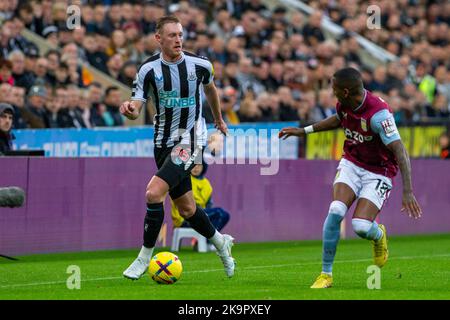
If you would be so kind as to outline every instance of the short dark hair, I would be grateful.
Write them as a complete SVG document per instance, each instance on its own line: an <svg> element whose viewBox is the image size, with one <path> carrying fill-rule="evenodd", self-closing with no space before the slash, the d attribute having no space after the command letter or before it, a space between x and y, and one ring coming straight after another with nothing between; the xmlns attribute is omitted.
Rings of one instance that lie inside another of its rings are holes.
<svg viewBox="0 0 450 320"><path fill-rule="evenodd" d="M49 49L45 55L46 59L47 58L51 55L57 55L59 60L61 58L61 54L58 50L54 49L50 49L50 51Z"/></svg>
<svg viewBox="0 0 450 320"><path fill-rule="evenodd" d="M11 61L6 59L0 59L0 68L6 67L7 69L12 70L13 65Z"/></svg>
<svg viewBox="0 0 450 320"><path fill-rule="evenodd" d="M157 20L156 28L156 32L160 33L159 32L161 31L165 24L172 23L180 23L180 21L176 16L172 15L168 15L162 17Z"/></svg>
<svg viewBox="0 0 450 320"><path fill-rule="evenodd" d="M28 13L33 13L33 6L32 8L31 4L27 3L23 3L21 4L17 7L16 14L17 17L19 12L24 10L25 11Z"/></svg>
<svg viewBox="0 0 450 320"><path fill-rule="evenodd" d="M357 70L351 67L347 67L339 70L333 74L333 78L334 76L336 86L342 89L348 89L351 95L353 95L361 93L363 89L363 83L361 73Z"/></svg>
<svg viewBox="0 0 450 320"><path fill-rule="evenodd" d="M105 96L108 96L111 91L119 90L119 88L115 86L112 86L108 87L105 91Z"/></svg>

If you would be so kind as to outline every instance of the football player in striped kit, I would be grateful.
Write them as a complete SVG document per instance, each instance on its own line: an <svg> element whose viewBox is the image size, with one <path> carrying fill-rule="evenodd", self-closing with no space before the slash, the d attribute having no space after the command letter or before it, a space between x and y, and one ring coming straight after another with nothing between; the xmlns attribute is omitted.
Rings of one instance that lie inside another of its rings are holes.
<svg viewBox="0 0 450 320"><path fill-rule="evenodd" d="M176 16L164 16L158 20L155 37L160 46L161 52L151 57L140 66L133 85L131 100L123 103L120 108L120 112L129 119L137 119L144 104L150 97L156 109L154 142L155 146L154 153L158 170L149 182L146 190L147 212L145 217L143 245L137 258L123 273L125 277L135 280L140 278L147 270L164 217L163 203L168 193L177 206L181 214L197 232L206 237L215 246L224 266L226 275L230 277L234 275L235 262L231 254L234 239L229 235L223 235L215 229L203 209L196 206L192 193L190 171L197 164L202 164L203 149L207 141L205 121L201 113L202 109L201 92L202 89L210 106L215 120L215 127L224 134L227 134L227 126L221 115L218 93L213 81L214 71L212 65L207 59L182 50L183 36L183 28Z"/></svg>

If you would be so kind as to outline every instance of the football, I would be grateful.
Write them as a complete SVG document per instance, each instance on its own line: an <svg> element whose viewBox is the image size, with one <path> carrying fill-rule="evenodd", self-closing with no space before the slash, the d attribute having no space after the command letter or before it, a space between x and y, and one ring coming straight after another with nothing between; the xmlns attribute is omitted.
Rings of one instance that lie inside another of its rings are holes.
<svg viewBox="0 0 450 320"><path fill-rule="evenodd" d="M181 276L183 267L181 262L179 258L174 254L170 252L160 252L154 256L150 261L149 270L150 277L156 282L160 284L172 284L179 280Z"/></svg>

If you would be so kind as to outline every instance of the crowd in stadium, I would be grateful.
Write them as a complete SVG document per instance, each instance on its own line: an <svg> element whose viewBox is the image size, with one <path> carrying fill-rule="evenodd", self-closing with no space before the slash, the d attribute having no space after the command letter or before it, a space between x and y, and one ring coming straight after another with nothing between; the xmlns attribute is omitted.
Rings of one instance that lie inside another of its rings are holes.
<svg viewBox="0 0 450 320"><path fill-rule="evenodd" d="M307 1L316 11L310 16L279 6L270 11L261 0L215 0L170 2L160 1L71 1L81 9L81 26L72 30L67 27L67 1L36 0L32 1L0 0L0 101L12 104L16 111L14 128L92 127L103 126L121 126L125 122L118 111L121 101L119 87L105 87L96 81L86 65L90 65L130 87L139 66L148 57L158 52L158 45L154 38L156 20L166 14L176 14L184 25L184 49L209 58L215 68L215 82L219 90L224 118L227 123L281 121L299 121L303 124L320 120L334 113L335 100L329 81L335 71L347 65L358 68L363 74L366 88L383 97L391 106L399 123L419 122L449 118L450 106L450 4L446 1L425 1L427 6L415 6L418 0L378 1L381 11L381 29L369 30L366 26L367 14L365 1ZM355 31L394 54L398 59L385 65L380 64L373 70L361 61L359 44L352 35ZM348 31L339 40L327 39L319 24L325 15ZM41 52L36 45L20 35L25 27L43 37L58 49ZM212 117L206 104L203 114L208 122Z"/></svg>

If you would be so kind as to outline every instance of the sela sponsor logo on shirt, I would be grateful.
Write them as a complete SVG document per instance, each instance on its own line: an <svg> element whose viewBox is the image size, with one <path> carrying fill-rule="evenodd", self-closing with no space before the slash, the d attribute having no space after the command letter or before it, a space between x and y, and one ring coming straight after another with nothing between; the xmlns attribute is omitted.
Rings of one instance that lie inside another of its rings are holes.
<svg viewBox="0 0 450 320"><path fill-rule="evenodd" d="M392 118L388 118L381 122L382 127L387 137L389 137L393 135L398 132L397 129L395 122Z"/></svg>
<svg viewBox="0 0 450 320"><path fill-rule="evenodd" d="M180 98L178 93L177 90L168 91L160 90L159 93L160 100L160 104L162 107L173 108L182 108L195 107L196 103L195 96L183 98Z"/></svg>

